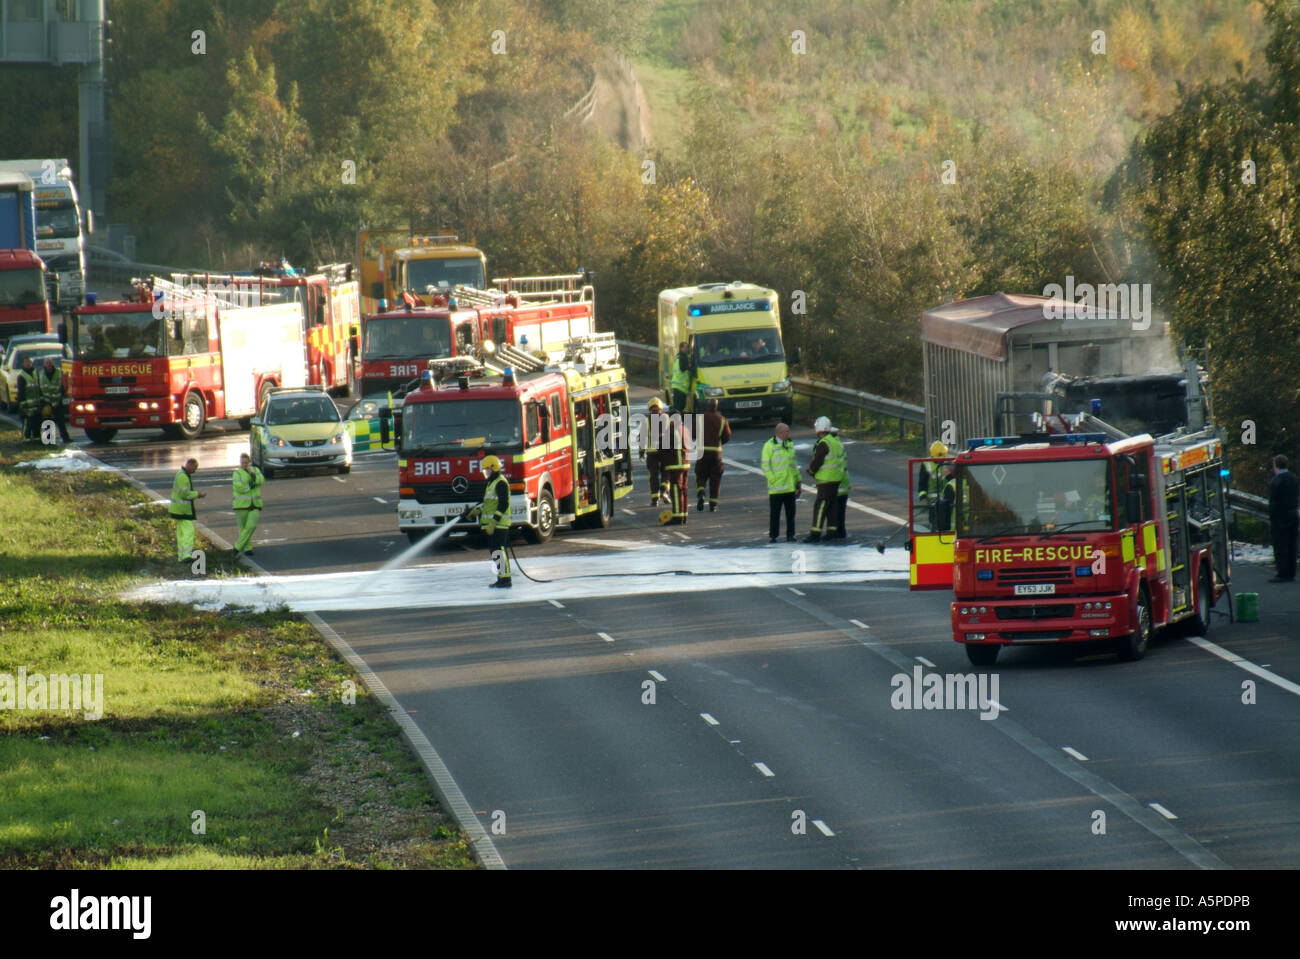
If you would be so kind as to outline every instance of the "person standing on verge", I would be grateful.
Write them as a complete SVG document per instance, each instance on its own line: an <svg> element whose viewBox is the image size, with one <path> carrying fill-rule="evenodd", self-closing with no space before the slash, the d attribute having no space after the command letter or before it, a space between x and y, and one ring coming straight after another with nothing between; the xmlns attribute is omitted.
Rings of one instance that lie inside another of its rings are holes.
<svg viewBox="0 0 1300 959"><path fill-rule="evenodd" d="M1269 582L1291 582L1295 580L1297 557L1297 532L1300 521L1296 510L1300 507L1300 482L1288 468L1289 464L1285 455L1276 455L1273 460L1273 475L1268 484L1270 528L1277 574Z"/></svg>
<svg viewBox="0 0 1300 959"><path fill-rule="evenodd" d="M169 514L176 523L177 549L178 562L184 564L191 561L194 545L194 522L196 518L195 501L207 495L202 491L196 491L193 487L192 476L198 467L198 460L190 457L174 477Z"/></svg>
<svg viewBox="0 0 1300 959"><path fill-rule="evenodd" d="M19 415L23 423L23 441L40 441L40 418L41 396L40 389L32 358L28 355L23 358L18 375L18 395Z"/></svg>
<svg viewBox="0 0 1300 959"><path fill-rule="evenodd" d="M701 452L695 466L697 493L697 511L704 511L705 489L707 483L710 511L716 511L719 499L721 480L724 468L721 454L723 445L731 439L732 432L727 420L718 410L718 400L709 398L703 420Z"/></svg>
<svg viewBox="0 0 1300 959"><path fill-rule="evenodd" d="M795 540L795 512L800 483L796 454L789 437L789 426L784 423L778 423L775 429L775 435L764 443L761 453L761 467L766 478L769 498L769 542L776 543L780 525L780 514L784 509L785 517L786 539L789 543Z"/></svg>
<svg viewBox="0 0 1300 959"><path fill-rule="evenodd" d="M65 422L63 389L61 371L55 364L53 357L45 357L42 369L36 375L42 405L49 404L51 411L51 418L55 423L63 443L70 442Z"/></svg>
<svg viewBox="0 0 1300 959"><path fill-rule="evenodd" d="M803 542L814 543L835 538L839 488L845 474L845 459L843 447L838 438L831 433L831 423L827 417L821 415L813 425L817 432L818 440L814 447L813 458L807 472L813 476L817 489L811 533Z"/></svg>
<svg viewBox="0 0 1300 959"><path fill-rule="evenodd" d="M251 465L250 454L242 453L240 457L240 466L232 473L233 495L232 506L238 522L239 535L234 547L235 560L241 555L252 555L252 539L259 522L262 505L261 492L265 479L259 468Z"/></svg>

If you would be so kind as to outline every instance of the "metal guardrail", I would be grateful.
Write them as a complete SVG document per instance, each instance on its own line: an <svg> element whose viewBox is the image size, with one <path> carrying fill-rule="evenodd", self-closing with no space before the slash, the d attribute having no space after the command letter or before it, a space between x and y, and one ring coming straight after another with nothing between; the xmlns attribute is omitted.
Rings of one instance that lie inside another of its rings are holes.
<svg viewBox="0 0 1300 959"><path fill-rule="evenodd" d="M1268 499L1235 489L1230 489L1228 495L1229 506L1235 511L1266 521L1269 519Z"/></svg>
<svg viewBox="0 0 1300 959"><path fill-rule="evenodd" d="M925 419L924 407L804 377L790 377L795 396L806 396L816 409L818 403L826 404L832 417L839 408L847 408L855 412L855 428L862 428L863 413L875 414L879 430L881 418L898 419L900 440L905 437L907 422L924 425ZM658 356L658 348L619 339L619 347L624 355L640 361L655 362Z"/></svg>

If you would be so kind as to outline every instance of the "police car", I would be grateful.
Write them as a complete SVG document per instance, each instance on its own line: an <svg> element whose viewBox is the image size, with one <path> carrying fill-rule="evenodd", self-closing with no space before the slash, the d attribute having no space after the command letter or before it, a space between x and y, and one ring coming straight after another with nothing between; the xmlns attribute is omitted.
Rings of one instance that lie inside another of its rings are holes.
<svg viewBox="0 0 1300 959"><path fill-rule="evenodd" d="M351 470L353 450L351 433L346 427L333 401L321 387L272 389L250 425L250 454L253 464L259 467L268 480L281 471L321 468L336 469L341 475Z"/></svg>

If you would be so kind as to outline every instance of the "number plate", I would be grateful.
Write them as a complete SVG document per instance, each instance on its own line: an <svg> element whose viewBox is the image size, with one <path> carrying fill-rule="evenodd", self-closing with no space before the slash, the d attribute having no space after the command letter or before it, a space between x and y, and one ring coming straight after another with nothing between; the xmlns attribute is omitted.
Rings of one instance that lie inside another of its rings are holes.
<svg viewBox="0 0 1300 959"><path fill-rule="evenodd" d="M1020 584L1014 586L1013 595L1054 595L1055 591L1055 584Z"/></svg>
<svg viewBox="0 0 1300 959"><path fill-rule="evenodd" d="M742 400L735 403L736 408L756 408L761 407L763 401L759 400Z"/></svg>
<svg viewBox="0 0 1300 959"><path fill-rule="evenodd" d="M105 388L105 393L111 395L128 394L131 389L127 386L109 386Z"/></svg>

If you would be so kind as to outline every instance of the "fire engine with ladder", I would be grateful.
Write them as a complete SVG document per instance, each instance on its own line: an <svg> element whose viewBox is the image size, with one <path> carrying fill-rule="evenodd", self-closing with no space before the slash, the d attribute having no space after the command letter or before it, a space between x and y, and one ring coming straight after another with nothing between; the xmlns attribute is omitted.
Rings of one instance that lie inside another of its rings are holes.
<svg viewBox="0 0 1300 959"><path fill-rule="evenodd" d="M1202 633L1209 628L1213 606L1230 590L1229 509L1221 437L1201 420L1166 436L1126 435L1091 414L1054 415L1037 421L1047 429L1031 434L973 438L957 456L910 461L911 589L954 589L951 620L954 641L963 644L972 665L993 665L1003 647L1074 642L1109 642L1123 660L1138 660L1145 654L1157 630L1178 626ZM947 463L955 468L937 484L932 479Z"/></svg>
<svg viewBox="0 0 1300 959"><path fill-rule="evenodd" d="M360 319L359 285L353 278L351 264L337 263L320 266L310 275L268 265L250 274L172 274L172 282L186 288L244 294L243 299L263 305L290 303L298 308L307 346L307 383L337 394L348 395L355 387L356 375L355 358Z"/></svg>
<svg viewBox="0 0 1300 959"><path fill-rule="evenodd" d="M633 459L619 427L629 416L628 384L612 332L573 337L560 361L553 364L506 344L493 348L482 363L463 356L430 362L431 376L404 398L397 421L399 481L398 524L413 543L448 522L472 531L477 523L462 517L467 507L481 502L486 485L479 467L484 456L498 455L511 485L511 526L520 527L532 543L547 542L559 523L604 528L612 521L615 502L633 491Z"/></svg>
<svg viewBox="0 0 1300 959"><path fill-rule="evenodd" d="M462 284L430 294L428 304L407 293L401 306L364 317L362 350L361 395L365 397L400 391L419 378L430 360L481 355L487 345L507 344L546 359L563 357L569 341L595 332L594 290L586 273L496 278L492 289L485 290Z"/></svg>
<svg viewBox="0 0 1300 959"><path fill-rule="evenodd" d="M170 438L197 438L209 419L237 419L246 430L261 401L275 387L301 386L307 382L307 347L298 303L290 302L263 304L257 290L233 290L218 283L212 288L191 281L184 285L157 277L133 281L135 296L130 300L101 302L92 294L70 316L68 334L72 357L62 361L70 424L84 428L93 443L107 443L122 429L161 428Z"/></svg>

